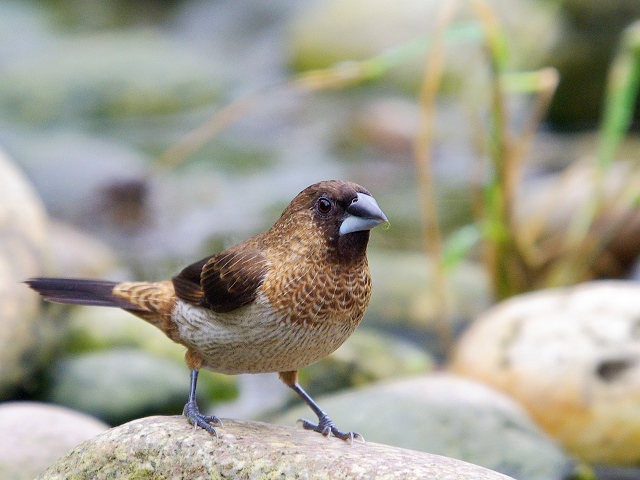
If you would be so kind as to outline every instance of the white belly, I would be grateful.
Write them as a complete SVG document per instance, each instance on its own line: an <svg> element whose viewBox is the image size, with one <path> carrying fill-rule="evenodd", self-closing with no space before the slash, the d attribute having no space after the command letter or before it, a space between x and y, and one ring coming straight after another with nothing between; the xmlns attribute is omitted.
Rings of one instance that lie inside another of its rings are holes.
<svg viewBox="0 0 640 480"><path fill-rule="evenodd" d="M218 314L208 309L195 306L179 300L174 308L172 317L178 328L181 343L200 354L205 361L204 368L227 374L279 372L298 370L316 362L335 350L348 338L357 323L345 318L343 322L304 324L298 324L288 321L273 313L272 309L264 302L256 302L228 313Z"/></svg>

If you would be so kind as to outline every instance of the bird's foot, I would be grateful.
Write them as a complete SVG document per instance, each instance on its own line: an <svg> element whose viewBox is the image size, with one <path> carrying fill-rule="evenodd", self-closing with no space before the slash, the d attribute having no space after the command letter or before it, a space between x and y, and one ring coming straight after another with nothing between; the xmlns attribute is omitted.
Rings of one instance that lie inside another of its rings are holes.
<svg viewBox="0 0 640 480"><path fill-rule="evenodd" d="M364 438L358 432L343 432L337 428L331 419L326 414L319 416L319 422L316 424L304 419L300 419L296 422L305 429L314 431L320 433L325 436L329 436L332 435L345 441L347 441L352 444L356 440L361 440L364 444Z"/></svg>
<svg viewBox="0 0 640 480"><path fill-rule="evenodd" d="M217 416L208 416L201 413L195 401L189 401L185 406L183 412L189 422L196 428L199 426L218 438L218 434L214 426L222 426L222 422Z"/></svg>

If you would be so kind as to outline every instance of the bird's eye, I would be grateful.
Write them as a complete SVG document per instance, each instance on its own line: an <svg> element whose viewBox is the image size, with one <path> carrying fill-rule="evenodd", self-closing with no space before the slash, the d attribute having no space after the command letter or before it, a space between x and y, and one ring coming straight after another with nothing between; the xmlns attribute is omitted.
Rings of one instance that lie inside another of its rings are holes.
<svg viewBox="0 0 640 480"><path fill-rule="evenodd" d="M325 198L319 198L316 204L316 207L319 213L324 214L326 214L330 212L332 208L332 202Z"/></svg>

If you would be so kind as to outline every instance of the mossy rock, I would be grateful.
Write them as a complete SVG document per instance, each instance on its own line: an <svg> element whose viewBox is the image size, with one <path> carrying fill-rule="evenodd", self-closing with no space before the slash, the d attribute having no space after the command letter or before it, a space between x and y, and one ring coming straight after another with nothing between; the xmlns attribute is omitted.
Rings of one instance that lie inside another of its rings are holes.
<svg viewBox="0 0 640 480"><path fill-rule="evenodd" d="M262 423L224 420L224 426L217 429L220 437L216 439L201 429L194 430L183 417L149 417L114 428L80 445L59 460L40 476L38 480L71 479L143 478L148 479L183 478L265 478L354 479L379 478L389 479L426 478L444 480L459 480L472 478L476 480L509 480L506 476L471 464L440 456L371 443L357 443L352 445L335 438L328 439L314 432Z"/></svg>

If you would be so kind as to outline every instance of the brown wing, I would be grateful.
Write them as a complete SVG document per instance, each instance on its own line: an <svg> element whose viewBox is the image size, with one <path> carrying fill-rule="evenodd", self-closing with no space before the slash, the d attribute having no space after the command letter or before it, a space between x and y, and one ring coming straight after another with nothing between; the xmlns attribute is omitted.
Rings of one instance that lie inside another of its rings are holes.
<svg viewBox="0 0 640 480"><path fill-rule="evenodd" d="M266 270L266 259L260 251L253 249L247 249L244 244L241 248L232 248L212 257L208 257L185 268L180 274L173 278L176 294L182 299L189 302L207 307L216 312L221 313L228 312L247 304L255 299L257 290L263 280Z"/></svg>
<svg viewBox="0 0 640 480"><path fill-rule="evenodd" d="M204 266L214 256L209 256L184 268L180 273L172 278L176 295L181 299L190 303L198 305L200 304L203 297L203 290L200 282L202 270Z"/></svg>

